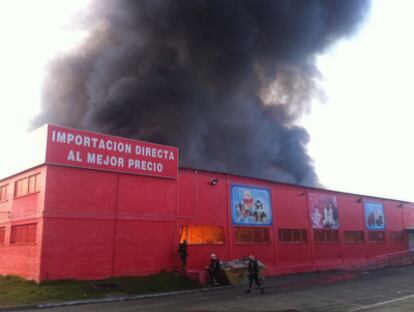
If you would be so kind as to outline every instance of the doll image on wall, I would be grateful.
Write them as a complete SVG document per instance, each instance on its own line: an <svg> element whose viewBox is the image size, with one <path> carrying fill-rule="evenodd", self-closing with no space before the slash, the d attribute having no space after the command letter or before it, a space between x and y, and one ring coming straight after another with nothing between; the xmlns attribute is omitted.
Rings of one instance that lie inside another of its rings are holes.
<svg viewBox="0 0 414 312"><path fill-rule="evenodd" d="M255 222L265 223L266 221L267 216L265 212L264 211L263 204L260 200L256 200L254 204L254 210L252 215L254 219Z"/></svg>
<svg viewBox="0 0 414 312"><path fill-rule="evenodd" d="M373 210L375 211L370 212L368 216L368 226L371 227L380 227L384 225L384 219L382 215L378 210Z"/></svg>
<svg viewBox="0 0 414 312"><path fill-rule="evenodd" d="M254 199L250 191L246 190L243 194L244 194L243 197L242 202L245 207L247 208L250 212L253 207L254 203Z"/></svg>
<svg viewBox="0 0 414 312"><path fill-rule="evenodd" d="M328 228L333 228L337 227L338 223L338 215L336 207L331 203L329 202L324 204L323 215L323 227Z"/></svg>
<svg viewBox="0 0 414 312"><path fill-rule="evenodd" d="M313 228L322 228L322 222L321 224L322 219L322 215L319 210L317 206L313 207L313 208L311 217L313 225Z"/></svg>
<svg viewBox="0 0 414 312"><path fill-rule="evenodd" d="M310 217L312 223L312 227L316 229L338 229L340 225L339 220L339 212L335 196L313 193L309 193Z"/></svg>
<svg viewBox="0 0 414 312"><path fill-rule="evenodd" d="M265 188L245 186L232 185L231 194L232 214L233 222L234 224L247 225L271 225L272 221L272 215L270 195L270 190Z"/></svg>

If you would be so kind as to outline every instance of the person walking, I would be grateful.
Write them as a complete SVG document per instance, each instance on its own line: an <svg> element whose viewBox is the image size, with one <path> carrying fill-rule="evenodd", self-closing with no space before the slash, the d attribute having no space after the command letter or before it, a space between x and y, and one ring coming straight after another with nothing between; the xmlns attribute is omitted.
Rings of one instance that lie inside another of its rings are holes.
<svg viewBox="0 0 414 312"><path fill-rule="evenodd" d="M182 265L181 269L184 273L186 270L186 265L188 253L187 250L187 246L188 244L186 239L179 244L178 251L178 253L180 257Z"/></svg>
<svg viewBox="0 0 414 312"><path fill-rule="evenodd" d="M220 261L219 260L216 256L215 254L211 254L210 257L210 264L208 268L209 273L210 281L212 287L220 285L219 280L219 273L221 269Z"/></svg>
<svg viewBox="0 0 414 312"><path fill-rule="evenodd" d="M259 279L259 274L260 268L258 262L253 255L249 255L249 260L247 266L247 270L249 282L248 287L246 291L246 293L250 293L253 282L254 281L258 287L259 287L262 294L264 293L264 288Z"/></svg>

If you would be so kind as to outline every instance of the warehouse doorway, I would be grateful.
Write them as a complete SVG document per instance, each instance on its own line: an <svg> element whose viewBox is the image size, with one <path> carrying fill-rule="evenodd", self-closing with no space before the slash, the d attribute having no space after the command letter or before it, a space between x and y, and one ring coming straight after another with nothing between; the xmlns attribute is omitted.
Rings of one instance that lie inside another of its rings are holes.
<svg viewBox="0 0 414 312"><path fill-rule="evenodd" d="M408 229L407 231L408 235L408 239L409 247L410 250L414 250L414 229Z"/></svg>
<svg viewBox="0 0 414 312"><path fill-rule="evenodd" d="M180 244L185 240L187 240L188 245L203 245L220 244L224 244L224 228L219 226L203 225L182 225L180 231Z"/></svg>

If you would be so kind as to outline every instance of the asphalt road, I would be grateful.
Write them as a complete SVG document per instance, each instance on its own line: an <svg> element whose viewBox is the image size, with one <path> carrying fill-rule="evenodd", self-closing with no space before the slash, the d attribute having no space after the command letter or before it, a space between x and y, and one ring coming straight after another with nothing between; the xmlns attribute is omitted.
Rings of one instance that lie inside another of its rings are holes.
<svg viewBox="0 0 414 312"><path fill-rule="evenodd" d="M116 302L58 307L45 309L44 312L86 312L97 311L104 312L115 311L120 312L145 311L158 312L181 311L203 312L212 311L247 311L292 312L300 311L311 312L315 311L344 312L372 311L381 312L414 312L414 266L397 268L369 272L328 272L269 278L265 282L265 294L261 294L257 289L250 294L244 294L245 286L236 286L189 293L120 302Z"/></svg>

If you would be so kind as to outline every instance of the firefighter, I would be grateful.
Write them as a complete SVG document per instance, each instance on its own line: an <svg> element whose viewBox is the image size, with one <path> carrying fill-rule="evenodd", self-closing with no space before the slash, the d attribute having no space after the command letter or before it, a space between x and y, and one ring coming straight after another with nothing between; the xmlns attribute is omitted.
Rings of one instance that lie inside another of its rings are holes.
<svg viewBox="0 0 414 312"><path fill-rule="evenodd" d="M210 279L210 282L212 287L220 285L219 280L219 273L221 269L221 267L219 259L218 260L216 256L214 253L210 255L210 264L208 268L209 275Z"/></svg>
<svg viewBox="0 0 414 312"><path fill-rule="evenodd" d="M188 254L187 250L187 246L188 244L186 239L179 244L178 251L178 253L180 257L182 265L182 270L183 272L186 271L186 262Z"/></svg>
<svg viewBox="0 0 414 312"><path fill-rule="evenodd" d="M249 255L249 260L247 266L247 270L249 282L248 287L246 291L246 293L250 293L253 282L254 281L258 287L259 287L262 294L264 293L264 288L259 279L259 272L260 270L258 262L253 255Z"/></svg>

